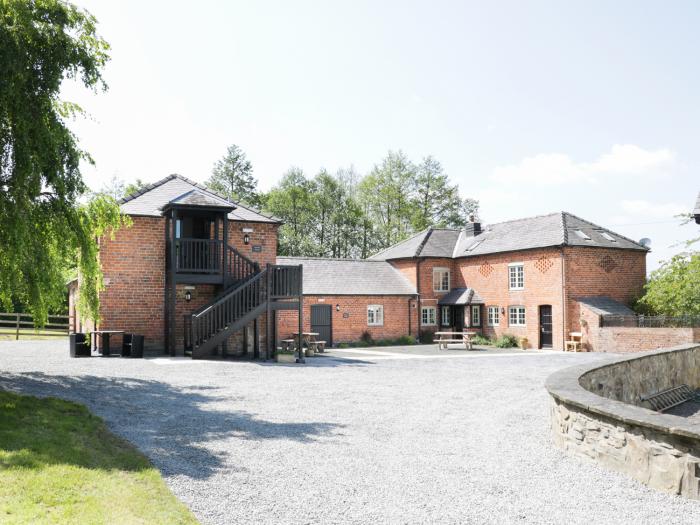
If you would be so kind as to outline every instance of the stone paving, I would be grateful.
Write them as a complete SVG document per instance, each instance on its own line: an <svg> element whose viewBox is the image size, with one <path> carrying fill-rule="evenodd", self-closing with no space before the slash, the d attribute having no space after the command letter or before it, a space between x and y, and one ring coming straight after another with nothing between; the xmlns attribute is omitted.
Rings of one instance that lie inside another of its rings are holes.
<svg viewBox="0 0 700 525"><path fill-rule="evenodd" d="M625 476L605 470L591 462L567 456L552 445L545 378L556 369L599 359L599 355L509 350L437 352L434 347L348 349L309 359L307 366L162 358L138 360L112 358L68 359L67 343L48 342L0 343L0 388L36 395L52 395L84 402L119 434L136 444L159 467L173 491L205 524L244 523L632 523L700 523L700 503L656 492Z"/></svg>

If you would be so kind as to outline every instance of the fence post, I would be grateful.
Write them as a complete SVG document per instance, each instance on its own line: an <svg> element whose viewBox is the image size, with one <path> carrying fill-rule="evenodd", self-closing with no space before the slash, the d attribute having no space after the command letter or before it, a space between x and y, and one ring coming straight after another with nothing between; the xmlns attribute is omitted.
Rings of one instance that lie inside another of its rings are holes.
<svg viewBox="0 0 700 525"><path fill-rule="evenodd" d="M20 339L19 338L20 326L20 314L18 313L16 313L16 340Z"/></svg>

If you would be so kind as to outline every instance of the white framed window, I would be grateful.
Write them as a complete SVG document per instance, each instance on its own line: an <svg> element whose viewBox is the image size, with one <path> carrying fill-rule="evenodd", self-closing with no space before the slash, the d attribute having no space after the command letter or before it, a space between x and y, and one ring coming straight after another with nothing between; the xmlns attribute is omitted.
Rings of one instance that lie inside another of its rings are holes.
<svg viewBox="0 0 700 525"><path fill-rule="evenodd" d="M383 326L383 305L368 305L367 310L367 326Z"/></svg>
<svg viewBox="0 0 700 525"><path fill-rule="evenodd" d="M509 326L525 326L525 306L509 306Z"/></svg>
<svg viewBox="0 0 700 525"><path fill-rule="evenodd" d="M500 322L500 311L498 306L489 306L487 314L487 322L489 326L498 326Z"/></svg>
<svg viewBox="0 0 700 525"><path fill-rule="evenodd" d="M524 263L512 263L508 265L509 275L509 290L520 290L524 289Z"/></svg>
<svg viewBox="0 0 700 525"><path fill-rule="evenodd" d="M471 308L471 326L476 327L481 326L481 319L480 312L481 314L481 309L479 305L472 305Z"/></svg>
<svg viewBox="0 0 700 525"><path fill-rule="evenodd" d="M435 267L433 270L433 288L434 292L446 292L450 290L450 272L448 268Z"/></svg>
<svg viewBox="0 0 700 525"><path fill-rule="evenodd" d="M429 306L427 307L422 307L421 312L421 319L422 325L427 326L436 325L436 307Z"/></svg>
<svg viewBox="0 0 700 525"><path fill-rule="evenodd" d="M441 325L444 326L451 326L451 307L449 306L441 306L441 316L440 314L441 321Z"/></svg>

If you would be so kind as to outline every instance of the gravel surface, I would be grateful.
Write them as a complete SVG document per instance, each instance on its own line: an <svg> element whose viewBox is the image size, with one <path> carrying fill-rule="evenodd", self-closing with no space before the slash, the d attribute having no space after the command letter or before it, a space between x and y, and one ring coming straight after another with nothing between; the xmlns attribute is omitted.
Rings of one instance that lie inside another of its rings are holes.
<svg viewBox="0 0 700 525"><path fill-rule="evenodd" d="M548 397L542 385L548 375L559 368L600 358L589 354L452 352L435 357L434 349L413 349L405 356L397 349L333 351L334 357L315 357L305 366L239 362L206 362L183 359L69 359L66 342L0 342L0 388L31 394L59 396L85 403L115 431L137 445L160 468L173 491L205 523L571 523L700 524L700 504L654 491L622 475L607 471L590 462L565 456L551 444L548 417Z"/></svg>

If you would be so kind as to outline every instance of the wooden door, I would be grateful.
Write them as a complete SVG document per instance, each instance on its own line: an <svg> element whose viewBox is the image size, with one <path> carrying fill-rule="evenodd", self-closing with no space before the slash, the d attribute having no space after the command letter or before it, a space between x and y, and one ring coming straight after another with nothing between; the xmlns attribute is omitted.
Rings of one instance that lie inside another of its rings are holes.
<svg viewBox="0 0 700 525"><path fill-rule="evenodd" d="M539 315L540 335L539 348L551 348L553 343L552 322L552 305L539 305Z"/></svg>
<svg viewBox="0 0 700 525"><path fill-rule="evenodd" d="M311 332L315 332L318 333L317 340L326 342L326 346L328 347L332 346L332 309L331 305L324 305L318 304L316 305L311 305Z"/></svg>

